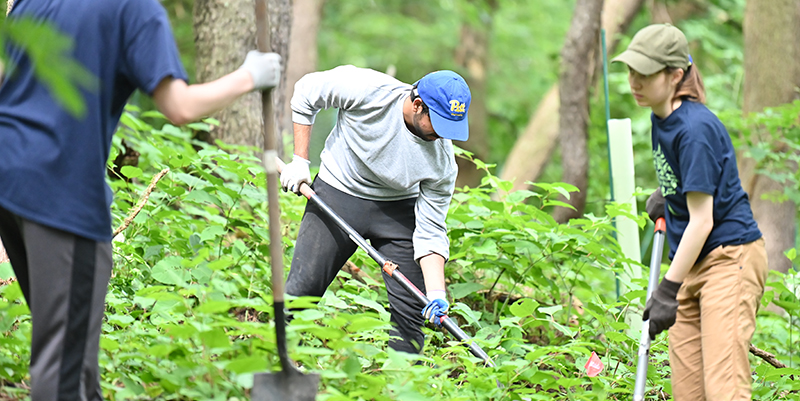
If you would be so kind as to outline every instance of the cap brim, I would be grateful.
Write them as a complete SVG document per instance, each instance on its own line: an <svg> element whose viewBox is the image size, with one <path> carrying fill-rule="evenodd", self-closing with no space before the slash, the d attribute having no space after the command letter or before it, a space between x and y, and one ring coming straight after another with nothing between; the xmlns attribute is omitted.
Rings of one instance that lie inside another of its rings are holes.
<svg viewBox="0 0 800 401"><path fill-rule="evenodd" d="M461 121L455 121L444 118L440 116L432 110L429 113L432 126L437 135L445 139L460 141L466 141L469 136L469 131L468 118L466 115Z"/></svg>
<svg viewBox="0 0 800 401"><path fill-rule="evenodd" d="M666 66L640 53L628 49L613 59L612 62L620 62L624 63L637 72L644 75L650 75L660 71L666 67Z"/></svg>

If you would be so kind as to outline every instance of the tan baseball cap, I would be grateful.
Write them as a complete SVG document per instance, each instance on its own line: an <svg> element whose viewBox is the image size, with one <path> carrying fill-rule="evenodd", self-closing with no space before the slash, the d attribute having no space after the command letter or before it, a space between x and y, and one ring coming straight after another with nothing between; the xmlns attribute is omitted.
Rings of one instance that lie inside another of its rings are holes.
<svg viewBox="0 0 800 401"><path fill-rule="evenodd" d="M646 27L637 32L626 50L611 61L614 62L623 62L635 71L645 75L651 75L667 67L673 67L686 69L691 65L687 40L684 34L677 28L669 24L654 24Z"/></svg>

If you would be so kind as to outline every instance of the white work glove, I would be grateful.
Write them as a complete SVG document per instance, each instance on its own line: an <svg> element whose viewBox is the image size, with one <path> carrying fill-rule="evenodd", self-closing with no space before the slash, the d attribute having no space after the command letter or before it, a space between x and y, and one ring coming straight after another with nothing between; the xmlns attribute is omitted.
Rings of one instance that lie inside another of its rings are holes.
<svg viewBox="0 0 800 401"><path fill-rule="evenodd" d="M297 155L294 155L291 163L285 165L282 172L281 171L280 179L282 187L286 192L288 190L300 195L300 185L304 182L310 184L311 180L309 167L311 162Z"/></svg>
<svg viewBox="0 0 800 401"><path fill-rule="evenodd" d="M427 293L427 297L429 301L428 305L422 310L422 314L425 319L441 327L441 318L447 315L449 304L446 299L446 292L443 290L432 290Z"/></svg>
<svg viewBox="0 0 800 401"><path fill-rule="evenodd" d="M280 80L281 72L281 56L276 53L263 53L256 50L249 51L244 62L240 68L250 73L254 82L254 90L263 90L277 86Z"/></svg>

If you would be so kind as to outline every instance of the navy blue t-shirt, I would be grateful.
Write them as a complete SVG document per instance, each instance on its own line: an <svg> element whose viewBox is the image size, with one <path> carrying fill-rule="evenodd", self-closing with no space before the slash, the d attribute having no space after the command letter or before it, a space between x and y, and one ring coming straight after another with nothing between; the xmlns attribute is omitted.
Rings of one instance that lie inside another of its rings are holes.
<svg viewBox="0 0 800 401"><path fill-rule="evenodd" d="M706 106L700 103L684 100L679 108L663 120L652 114L652 141L654 161L661 189L666 199L665 217L667 226L667 237L671 250L668 258L673 258L689 221L689 214L686 198L686 192L700 192L713 196L713 212L714 226L701 251L698 261L718 246L745 244L759 239L762 235L753 217L747 193L741 187L734 149L726 128Z"/></svg>
<svg viewBox="0 0 800 401"><path fill-rule="evenodd" d="M187 81L165 11L157 0L17 0L9 19L25 17L48 22L64 35L73 39L75 45L71 56L95 77L98 84L93 91L81 90L87 111L83 117L75 118L63 109L33 74L30 60L21 50L11 49L9 55L14 66L7 71L5 81L0 88L0 206L26 219L97 241L111 241L111 219L109 207L112 199L111 192L106 183L106 166L113 134L127 100L137 87L150 95L163 79L170 76Z"/></svg>

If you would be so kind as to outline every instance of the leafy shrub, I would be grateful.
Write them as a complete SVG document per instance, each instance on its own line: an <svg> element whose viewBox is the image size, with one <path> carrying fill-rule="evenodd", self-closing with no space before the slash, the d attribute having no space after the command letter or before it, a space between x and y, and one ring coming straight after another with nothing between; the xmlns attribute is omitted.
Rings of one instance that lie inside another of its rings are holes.
<svg viewBox="0 0 800 401"><path fill-rule="evenodd" d="M383 283L371 279L374 263L361 250L351 260L368 274L359 281L343 271L322 299L290 299L290 307L314 306L295 313L288 329L290 355L304 369L321 373L320 400L588 400L629 399L633 388L639 334L637 321L645 294L646 280L628 278L639 263L621 258L611 219L623 215L644 225L644 216L632 216L623 205L607 204L605 217L590 215L559 225L548 215L558 196L575 189L565 184L535 184L536 190L507 193L511 185L490 174L493 166L473 161L488 173L480 187L457 190L448 217L452 257L446 268L453 315L496 362L497 368L488 368L445 332L426 328L427 344L421 356L396 353L387 347L389 322L388 301ZM148 202L114 245L115 266L108 292L100 355L103 391L108 400L234 400L248 398L254 373L278 369L271 302L265 175L253 149L192 141L192 131L210 129L207 123L176 127L164 123L157 129L142 118L163 122L159 114L131 109L124 116L110 159L122 161L129 148L138 151L138 165L108 166L119 176L109 181L116 194L112 210L116 227L129 214L152 176L167 166L172 170L159 181ZM6 396L21 399L27 395L30 319L17 284L0 287L0 376ZM792 365L796 320L763 311L758 319L762 329L753 341ZM799 388L787 375L798 370L778 370L755 359L756 399L777 399ZM647 399L665 399L670 391L665 335L652 345ZM284 264L288 267L305 201L292 194L281 194ZM764 299L796 312L799 306L796 289L775 284ZM606 368L598 377L586 377L583 366L593 351L599 354ZM618 276L628 292L616 299L614 279ZM9 264L0 266L0 274L9 275Z"/></svg>

